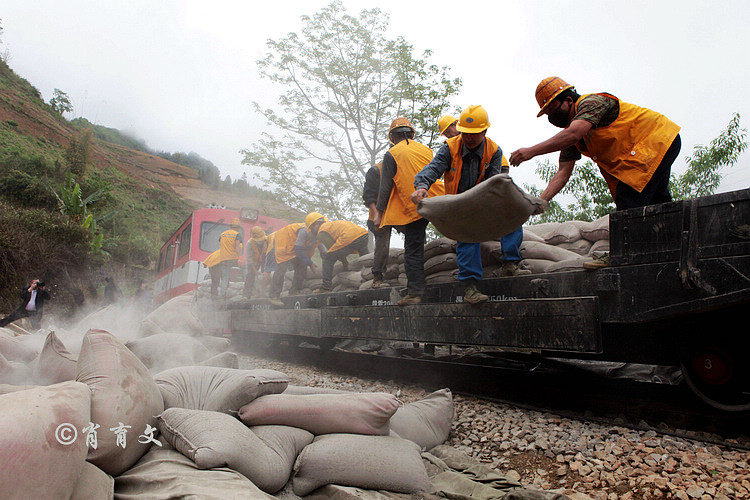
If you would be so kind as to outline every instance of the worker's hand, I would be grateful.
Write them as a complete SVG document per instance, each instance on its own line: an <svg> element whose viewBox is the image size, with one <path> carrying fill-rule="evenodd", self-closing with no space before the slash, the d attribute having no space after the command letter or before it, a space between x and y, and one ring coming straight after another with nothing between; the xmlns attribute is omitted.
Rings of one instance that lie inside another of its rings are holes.
<svg viewBox="0 0 750 500"><path fill-rule="evenodd" d="M532 153L530 148L521 148L511 153L509 160L509 163L513 166L517 166L521 163L529 160L536 156Z"/></svg>
<svg viewBox="0 0 750 500"><path fill-rule="evenodd" d="M427 197L428 197L428 192L427 190L423 188L418 188L420 189L417 189L412 193L411 198L412 202L416 205L423 199Z"/></svg>
<svg viewBox="0 0 750 500"><path fill-rule="evenodd" d="M374 213L373 224L377 230L380 226L382 222L382 214L379 210L375 209Z"/></svg>
<svg viewBox="0 0 750 500"><path fill-rule="evenodd" d="M549 202L547 200L541 199L543 203L535 208L534 213L533 211L532 215L540 215L545 212Z"/></svg>

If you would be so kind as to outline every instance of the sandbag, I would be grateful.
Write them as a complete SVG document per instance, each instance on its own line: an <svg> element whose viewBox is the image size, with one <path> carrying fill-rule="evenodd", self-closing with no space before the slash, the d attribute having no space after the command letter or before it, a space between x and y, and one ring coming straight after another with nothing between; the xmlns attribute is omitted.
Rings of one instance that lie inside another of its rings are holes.
<svg viewBox="0 0 750 500"><path fill-rule="evenodd" d="M230 348L231 344L231 339L224 337L215 336L207 335L204 335L197 337L197 340L206 347L211 355L223 352Z"/></svg>
<svg viewBox="0 0 750 500"><path fill-rule="evenodd" d="M547 223L532 224L534 225L524 226L524 230L539 236L544 240L547 234L548 234L558 227L560 226L561 222L545 222Z"/></svg>
<svg viewBox="0 0 750 500"><path fill-rule="evenodd" d="M77 322L75 326L72 330L79 336L91 329L98 329L108 331L124 342L130 339L137 337L140 326L133 318L140 318L142 313L137 307L123 307L122 303L117 304L111 304L102 308L92 312ZM74 349L73 345L68 347Z"/></svg>
<svg viewBox="0 0 750 500"><path fill-rule="evenodd" d="M556 246L573 252L579 255L589 255L592 245L592 243L582 238L576 241L567 243L561 243Z"/></svg>
<svg viewBox="0 0 750 500"><path fill-rule="evenodd" d="M193 302L193 294L184 294L173 298L160 306L145 317L141 323L141 332L143 336L152 335L158 333L181 333L196 336L201 334L206 330L200 319L196 314Z"/></svg>
<svg viewBox="0 0 750 500"><path fill-rule="evenodd" d="M76 381L85 383L91 390L91 422L99 426L97 448L90 448L87 459L108 474L116 476L129 468L148 451L149 444L141 442L139 436L146 432L147 426L156 427L156 416L164 409L161 394L146 366L111 333L100 330L88 330L83 340L77 366ZM111 429L120 429L121 424L130 427L125 435L125 446L118 442L118 432Z"/></svg>
<svg viewBox="0 0 750 500"><path fill-rule="evenodd" d="M204 361L197 363L198 366L204 366L219 367L237 369L239 368L239 359L237 353L231 352L223 352Z"/></svg>
<svg viewBox="0 0 750 500"><path fill-rule="evenodd" d="M550 264L547 268L547 272L571 271L572 270L583 270L583 263L592 260L588 257L584 256L579 256L574 258L561 261L554 262Z"/></svg>
<svg viewBox="0 0 750 500"><path fill-rule="evenodd" d="M96 466L86 461L76 482L70 500L112 500L114 497L114 479Z"/></svg>
<svg viewBox="0 0 750 500"><path fill-rule="evenodd" d="M25 363L29 363L36 359L40 351L22 342L9 330L4 328L0 328L0 355L4 356L9 361L17 361Z"/></svg>
<svg viewBox="0 0 750 500"><path fill-rule="evenodd" d="M552 245L558 245L562 243L570 243L581 239L581 226L586 227L590 225L590 223L585 221L580 221L572 220L561 223L554 229L544 236L545 242Z"/></svg>
<svg viewBox="0 0 750 500"><path fill-rule="evenodd" d="M369 253L361 256L357 259L360 266L361 265L363 268L368 267L372 267L374 260L374 251Z"/></svg>
<svg viewBox="0 0 750 500"><path fill-rule="evenodd" d="M523 226L523 241L530 241L545 242L544 238L536 233L530 229L531 226Z"/></svg>
<svg viewBox="0 0 750 500"><path fill-rule="evenodd" d="M425 278L425 284L438 284L443 283L458 282L458 268L443 271L439 271L428 275Z"/></svg>
<svg viewBox="0 0 750 500"><path fill-rule="evenodd" d="M3 499L69 499L85 463L87 452L87 443L79 431L89 423L91 392L85 384L69 381L58 384L37 387L0 396L0 465L0 491Z"/></svg>
<svg viewBox="0 0 750 500"><path fill-rule="evenodd" d="M555 261L544 259L526 258L522 261L523 264L523 268L530 270L534 274L545 273L550 265L554 263Z"/></svg>
<svg viewBox="0 0 750 500"><path fill-rule="evenodd" d="M176 367L158 374L153 378L163 397L164 408L177 407L198 410L208 410L226 413L235 413L243 406L260 396L284 392L290 379L284 374L274 370L265 369L243 370L205 366Z"/></svg>
<svg viewBox="0 0 750 500"><path fill-rule="evenodd" d="M481 260L483 267L494 264L502 263L502 245L500 241L493 241L480 242L480 250Z"/></svg>
<svg viewBox="0 0 750 500"><path fill-rule="evenodd" d="M588 241L595 242L601 240L609 240L609 215L606 215L590 223L589 227L581 230L581 236Z"/></svg>
<svg viewBox="0 0 750 500"><path fill-rule="evenodd" d="M60 339L51 331L47 336L44 346L34 363L34 367L33 374L35 382L40 385L48 385L75 379L77 360L66 348Z"/></svg>
<svg viewBox="0 0 750 500"><path fill-rule="evenodd" d="M589 256L597 252L610 252L610 244L608 239L603 239L597 241L593 243L589 252Z"/></svg>
<svg viewBox="0 0 750 500"><path fill-rule="evenodd" d="M523 259L541 259L555 261L560 261L572 259L579 257L579 255L575 253L553 245L531 241L524 241L520 246L520 253Z"/></svg>
<svg viewBox="0 0 750 500"><path fill-rule="evenodd" d="M25 363L16 361L9 361L0 353L0 384L16 385L25 384L30 384L34 382L33 377L33 372Z"/></svg>
<svg viewBox="0 0 750 500"><path fill-rule="evenodd" d="M0 383L0 395L8 394L14 392L31 389L38 387L37 385L22 385L10 384Z"/></svg>
<svg viewBox="0 0 750 500"><path fill-rule="evenodd" d="M260 397L239 409L239 417L246 425L284 425L302 428L316 435L334 433L346 433L376 435L387 435L389 430L388 422L399 406L399 402L393 395L385 393L347 393L345 394L323 394L293 395L277 394Z"/></svg>
<svg viewBox="0 0 750 500"><path fill-rule="evenodd" d="M215 500L274 500L274 497L263 492L247 478L238 472L225 467L219 467L208 470L200 470L194 462L179 452L167 446L160 447L154 444L147 454L138 461L132 468L115 478L115 492L117 500L163 500L186 499Z"/></svg>
<svg viewBox="0 0 750 500"><path fill-rule="evenodd" d="M430 483L420 456L419 446L405 439L388 436L368 436L352 434L331 434L316 437L312 443L304 448L297 458L294 468L292 487L295 494L303 496L326 484L336 484L371 489L381 489L404 493L413 493L430 490Z"/></svg>
<svg viewBox="0 0 750 500"><path fill-rule="evenodd" d="M461 194L440 196L422 199L417 207L417 212L432 223L442 235L460 242L479 242L499 239L522 226L543 202L539 199L522 191L507 174L497 174Z"/></svg>
<svg viewBox="0 0 750 500"><path fill-rule="evenodd" d="M359 288L362 282L362 275L360 271L350 271L337 274L334 280L334 284L342 284L345 286L355 289Z"/></svg>
<svg viewBox="0 0 750 500"><path fill-rule="evenodd" d="M151 370L156 372L179 366L189 366L208 359L211 355L209 349L197 338L186 334L176 333L157 333L152 335L128 341L125 345Z"/></svg>
<svg viewBox="0 0 750 500"><path fill-rule="evenodd" d="M434 392L422 399L405 405L399 408L390 419L390 428L391 432L402 438L407 439L419 445L422 450L427 450L444 443L448 438L451 430L454 414L453 400L451 390L446 388Z"/></svg>
<svg viewBox="0 0 750 500"><path fill-rule="evenodd" d="M440 237L425 244L424 249L424 259L427 260L437 255L445 253L455 253L457 241L444 237Z"/></svg>
<svg viewBox="0 0 750 500"><path fill-rule="evenodd" d="M253 430L232 416L219 412L171 408L164 411L159 417L159 429L163 438L202 469L207 469L226 466L241 473L261 489L272 494L284 487L290 476L298 453L313 440L313 435L302 429L278 426L267 426Z"/></svg>
<svg viewBox="0 0 750 500"><path fill-rule="evenodd" d="M443 253L429 259L424 264L424 271L426 276L432 274L442 271L457 269L456 253Z"/></svg>

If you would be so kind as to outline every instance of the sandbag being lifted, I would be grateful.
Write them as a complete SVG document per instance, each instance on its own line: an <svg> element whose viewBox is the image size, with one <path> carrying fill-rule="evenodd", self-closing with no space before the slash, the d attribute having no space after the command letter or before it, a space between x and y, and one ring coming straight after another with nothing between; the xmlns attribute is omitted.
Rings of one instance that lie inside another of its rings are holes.
<svg viewBox="0 0 750 500"><path fill-rule="evenodd" d="M522 226L543 202L539 199L522 191L507 174L498 174L463 193L455 195L446 195L423 199L418 205L417 210L420 215L430 221L443 236L467 243L494 240L506 235Z"/></svg>

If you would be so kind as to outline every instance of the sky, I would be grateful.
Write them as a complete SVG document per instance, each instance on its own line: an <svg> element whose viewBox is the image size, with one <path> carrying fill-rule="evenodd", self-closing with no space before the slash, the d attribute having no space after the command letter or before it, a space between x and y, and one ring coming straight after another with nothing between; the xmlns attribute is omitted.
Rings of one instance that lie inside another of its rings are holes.
<svg viewBox="0 0 750 500"><path fill-rule="evenodd" d="M343 0L349 14L376 7L389 14L389 37L403 36L420 53L427 48L433 52L430 62L451 68L451 76L461 76L464 85L452 104L459 108L478 103L488 110L491 126L487 134L507 153L539 142L559 131L537 115L534 91L541 78L557 75L574 85L580 93L607 91L628 102L656 110L681 126L682 150L672 172L681 173L695 145L706 145L724 130L735 112L740 114L742 128L750 128L750 32L747 28L750 6L748 0L617 0L579 0L575 2L540 0L478 0L452 8L437 2L390 0ZM0 48L11 68L37 88L47 102L56 88L67 93L75 109L66 118L84 117L93 123L134 133L152 149L171 152L197 152L235 180L247 171L250 184L263 185L242 162L240 151L259 140L267 122L253 111L253 101L272 108L282 91L260 77L256 63L267 53L266 42L302 28L301 15L311 15L331 2L327 0L285 0L277 2L170 0L3 0L0 12L3 30ZM736 166L726 170L719 192L750 188L750 153L745 152ZM530 161L510 170L516 184L543 186Z"/></svg>

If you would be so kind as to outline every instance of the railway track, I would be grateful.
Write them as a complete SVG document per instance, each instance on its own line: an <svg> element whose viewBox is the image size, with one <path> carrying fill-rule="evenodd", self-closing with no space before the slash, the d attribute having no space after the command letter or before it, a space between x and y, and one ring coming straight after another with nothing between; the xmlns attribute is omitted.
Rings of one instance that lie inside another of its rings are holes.
<svg viewBox="0 0 750 500"><path fill-rule="evenodd" d="M255 342L244 346L253 352L284 362L313 366L319 369L368 379L389 380L419 386L429 390L449 387L453 393L577 419L642 430L647 430L750 452L750 438L747 433L748 412L724 412L704 404L684 384L674 385L606 378L553 364L548 365L511 359L502 361L502 367L495 360L485 357L446 361L408 357L393 357L334 349L330 350L313 347L295 347L281 343Z"/></svg>

